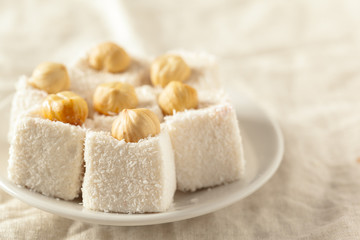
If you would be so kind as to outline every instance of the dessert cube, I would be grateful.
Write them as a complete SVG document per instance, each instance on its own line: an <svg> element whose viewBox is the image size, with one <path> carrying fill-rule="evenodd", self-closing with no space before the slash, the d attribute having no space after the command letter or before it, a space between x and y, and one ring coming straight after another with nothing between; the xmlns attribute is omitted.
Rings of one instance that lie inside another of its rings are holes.
<svg viewBox="0 0 360 240"><path fill-rule="evenodd" d="M189 110L182 112L178 112L171 116L166 116L165 121L172 143L174 151L175 159L177 182L177 188L182 191L194 191L202 188L209 187L236 180L242 176L244 169L244 161L241 137L235 111L229 103L224 102L219 104L209 106L195 110Z"/></svg>
<svg viewBox="0 0 360 240"><path fill-rule="evenodd" d="M85 131L83 128L60 122L54 122L49 120L31 116L25 116L17 121L14 132L14 136L11 140L10 154L8 172L8 176L11 181L21 186L29 188L44 195L68 200L72 200L79 196L84 169L83 150Z"/></svg>
<svg viewBox="0 0 360 240"><path fill-rule="evenodd" d="M83 195L83 206L88 209L109 212L143 213L146 212L161 212L167 210L171 205L176 187L176 182L174 160L173 153L170 140L167 131L162 131L158 136L143 139L136 143L127 143L123 140L119 141L106 132L96 132L88 131L85 143L85 156L86 170L82 189Z"/></svg>
<svg viewBox="0 0 360 240"><path fill-rule="evenodd" d="M150 80L148 71L149 65L146 60L137 59L133 59L129 68L125 71L121 73L111 73L104 71L100 71L93 69L88 65L87 60L87 56L79 60L73 67L69 68L69 74L71 82L70 90L78 94L86 100L89 106L92 106L92 101L93 95L97 86L102 83L118 81L128 83L136 87L141 86L146 84L150 84ZM89 108L89 115L91 118L94 112L92 108Z"/></svg>
<svg viewBox="0 0 360 240"><path fill-rule="evenodd" d="M181 56L189 66L191 69L191 74L188 80L183 82L195 88L204 90L209 89L217 89L221 88L218 76L218 66L217 62L216 57L207 53L203 52L193 52L182 50L173 50L168 52L168 54L173 54Z"/></svg>
<svg viewBox="0 0 360 240"><path fill-rule="evenodd" d="M11 137L12 139L14 129L16 122L20 116L24 114L32 108L41 105L42 101L47 95L47 93L41 90L34 88L27 84L27 77L22 76L17 83L17 90L14 96L12 101L12 105L10 117L10 126L8 138L10 142Z"/></svg>

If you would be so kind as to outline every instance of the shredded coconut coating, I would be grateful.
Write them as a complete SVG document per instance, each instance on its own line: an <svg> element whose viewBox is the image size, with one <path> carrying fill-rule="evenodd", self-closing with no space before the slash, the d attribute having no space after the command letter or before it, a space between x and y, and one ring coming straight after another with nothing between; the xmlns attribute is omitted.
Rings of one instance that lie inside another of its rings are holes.
<svg viewBox="0 0 360 240"><path fill-rule="evenodd" d="M28 78L26 76L22 76L18 81L16 87L17 90L13 98L12 102L12 106L10 116L10 124L8 136L8 140L10 141L14 134L13 132L16 124L16 121L29 110L42 104L43 99L47 96L47 92L34 88L26 83Z"/></svg>
<svg viewBox="0 0 360 240"><path fill-rule="evenodd" d="M45 119L30 117L24 117L17 122L15 134L11 142L8 172L9 179L13 182L21 186L29 188L48 196L69 200L75 199L80 193L84 168L83 155L83 149L85 134L85 129L60 122L54 122Z"/></svg>
<svg viewBox="0 0 360 240"><path fill-rule="evenodd" d="M183 112L179 112L172 116L165 117L165 122L168 129L174 150L175 158L177 182L177 188L182 191L194 191L202 188L214 186L239 179L243 175L245 161L243 155L242 143L238 124L235 111L229 103L223 103L196 110L190 110Z"/></svg>

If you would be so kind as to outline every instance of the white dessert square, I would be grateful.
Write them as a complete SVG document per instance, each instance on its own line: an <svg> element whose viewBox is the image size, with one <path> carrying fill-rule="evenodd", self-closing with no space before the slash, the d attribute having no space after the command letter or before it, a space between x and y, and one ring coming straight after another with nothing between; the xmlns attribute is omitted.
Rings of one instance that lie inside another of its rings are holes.
<svg viewBox="0 0 360 240"><path fill-rule="evenodd" d="M16 124L13 138L11 140L10 154L8 172L9 179L16 184L30 189L48 196L71 200L79 196L84 171L83 150L85 134L85 129L60 122L55 122L45 119L30 116L26 116L18 120Z"/></svg>
<svg viewBox="0 0 360 240"><path fill-rule="evenodd" d="M128 83L134 86L134 87L138 87L143 85L150 84L149 71L149 64L146 60L138 59L133 59L129 68L125 72L119 73L111 73L104 71L100 71L93 69L88 65L87 60L87 56L79 60L75 65L68 69L71 82L70 90L76 93L85 99L90 106L92 106L92 101L93 95L97 86L103 83L116 81ZM93 109L89 107L89 115L91 118L94 112Z"/></svg>
<svg viewBox="0 0 360 240"><path fill-rule="evenodd" d="M167 131L162 131L158 136L143 139L136 143L126 143L124 140L120 141L110 136L110 133L102 132L88 132L86 137L85 146L85 154L86 170L82 189L83 195L83 206L88 209L109 212L143 213L146 212L159 212L166 211L171 205L176 187L176 182L174 161L173 154L169 137Z"/></svg>
<svg viewBox="0 0 360 240"><path fill-rule="evenodd" d="M31 109L40 105L45 97L47 96L47 93L41 90L34 88L26 83L28 78L26 76L22 76L18 81L16 85L17 90L13 98L10 116L10 124L8 138L10 142L11 137L12 139L15 124L19 117L27 112Z"/></svg>
<svg viewBox="0 0 360 240"><path fill-rule="evenodd" d="M174 150L177 181L177 188L182 191L194 191L202 188L214 186L239 179L243 175L245 161L243 156L243 152L241 138L235 111L229 103L224 102L219 104L198 109L175 113L174 115L165 117L165 123L168 129Z"/></svg>
<svg viewBox="0 0 360 240"><path fill-rule="evenodd" d="M203 52L194 52L182 50L174 50L167 52L170 54L175 54L181 56L191 69L191 74L188 80L183 82L199 90L214 89L218 89L221 87L218 75L218 65L216 57L210 54Z"/></svg>

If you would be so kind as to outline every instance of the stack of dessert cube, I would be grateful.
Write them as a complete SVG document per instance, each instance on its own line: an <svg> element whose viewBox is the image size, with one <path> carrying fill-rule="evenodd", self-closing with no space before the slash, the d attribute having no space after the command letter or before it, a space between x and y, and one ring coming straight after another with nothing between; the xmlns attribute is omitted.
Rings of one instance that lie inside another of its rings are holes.
<svg viewBox="0 0 360 240"><path fill-rule="evenodd" d="M207 54L182 51L172 51L153 59L138 58L130 55L118 45L110 42L105 42L96 46L69 68L60 63L46 62L37 66L30 77L23 76L19 79L12 106L9 139L11 145L8 172L9 179L16 184L47 196L67 200L77 199L82 196L83 208L97 211L127 213L164 212L169 209L173 202L175 191L191 192L239 180L244 173L244 160L241 138L235 111L219 86L217 75L217 64L214 57Z"/></svg>

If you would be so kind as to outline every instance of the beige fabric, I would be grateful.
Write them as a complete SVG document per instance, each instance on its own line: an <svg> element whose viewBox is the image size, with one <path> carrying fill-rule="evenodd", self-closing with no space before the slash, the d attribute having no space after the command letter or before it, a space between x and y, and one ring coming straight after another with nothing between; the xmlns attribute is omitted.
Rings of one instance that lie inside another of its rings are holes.
<svg viewBox="0 0 360 240"><path fill-rule="evenodd" d="M2 117L8 117L10 97L14 90L13 83L20 74L29 74L36 64L45 60L54 60L69 62L76 54L80 55L97 41L112 39L139 53L158 54L170 49L179 48L208 51L221 57L221 77L227 84L241 88L243 92L252 95L279 119L286 143L284 160L275 176L263 187L253 195L225 209L200 217L180 222L144 227L111 227L91 225L69 220L35 209L0 191L0 239L7 239L239 239L360 239L360 165L358 160L360 153L360 2L356 0L265 0L239 1L235 0L195 2L191 0L179 1L127 1L122 3L113 0L102 3L95 1L12 1L0 1L0 51L1 107ZM8 125L0 124L1 140L5 142Z"/></svg>

